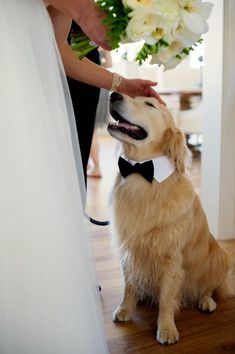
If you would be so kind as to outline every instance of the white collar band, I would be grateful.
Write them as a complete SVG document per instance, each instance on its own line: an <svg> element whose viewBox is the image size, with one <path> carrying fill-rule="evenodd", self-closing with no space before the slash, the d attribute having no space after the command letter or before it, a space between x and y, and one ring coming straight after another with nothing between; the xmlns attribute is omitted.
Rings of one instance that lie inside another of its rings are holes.
<svg viewBox="0 0 235 354"><path fill-rule="evenodd" d="M166 179L175 171L175 167L171 160L166 156L160 156L153 159L152 160L154 167L154 179L155 179L160 183L164 181ZM125 158L127 161L133 165L138 162L141 163L143 163L150 160L139 161L131 160Z"/></svg>

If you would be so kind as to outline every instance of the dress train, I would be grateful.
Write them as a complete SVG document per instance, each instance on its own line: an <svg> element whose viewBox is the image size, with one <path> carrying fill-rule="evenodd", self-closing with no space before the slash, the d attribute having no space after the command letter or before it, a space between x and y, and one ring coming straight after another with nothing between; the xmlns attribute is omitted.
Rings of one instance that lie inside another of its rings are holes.
<svg viewBox="0 0 235 354"><path fill-rule="evenodd" d="M0 354L103 354L107 353L102 314L98 295L88 227L84 217L81 194L83 190L82 172L77 145L73 114L65 77L57 50L51 23L44 4L39 0L0 0L0 41L1 45L0 66L0 237ZM80 187L78 180L80 174Z"/></svg>

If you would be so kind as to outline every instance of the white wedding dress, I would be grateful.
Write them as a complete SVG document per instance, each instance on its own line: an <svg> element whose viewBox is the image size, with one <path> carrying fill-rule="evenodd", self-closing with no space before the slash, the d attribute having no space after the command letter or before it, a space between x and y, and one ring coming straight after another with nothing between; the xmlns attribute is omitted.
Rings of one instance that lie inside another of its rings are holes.
<svg viewBox="0 0 235 354"><path fill-rule="evenodd" d="M65 78L56 46L51 23L44 4L39 0L0 0L0 354L103 354L108 352L104 332L104 328L90 243L89 226L84 217L80 191L84 191L80 161L72 109ZM80 173L80 187L77 179Z"/></svg>

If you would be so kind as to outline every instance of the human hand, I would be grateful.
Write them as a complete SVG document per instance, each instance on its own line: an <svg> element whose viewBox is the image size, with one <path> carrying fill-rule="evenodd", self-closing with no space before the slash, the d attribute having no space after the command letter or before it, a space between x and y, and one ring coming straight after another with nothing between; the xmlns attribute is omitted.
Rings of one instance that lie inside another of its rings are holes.
<svg viewBox="0 0 235 354"><path fill-rule="evenodd" d="M98 8L93 0L47 0L51 5L56 8L70 16L82 29L85 34L97 45L107 50L112 50L107 40L107 35L108 29L102 22L105 17L105 12L104 12Z"/></svg>
<svg viewBox="0 0 235 354"><path fill-rule="evenodd" d="M166 105L166 104L162 99L158 93L154 90L152 86L156 86L158 82L149 81L151 80L135 79L130 79L122 78L122 80L120 86L119 86L117 91L125 94L131 97L142 96L153 97L157 99L161 104Z"/></svg>
<svg viewBox="0 0 235 354"><path fill-rule="evenodd" d="M111 50L111 47L107 39L108 27L103 24L103 21L106 16L105 12L101 10L97 7L93 1L87 0L86 0L87 2L86 11L80 18L74 19L80 26L85 34L95 43L93 44L106 50ZM84 0L79 0L82 1L86 1Z"/></svg>

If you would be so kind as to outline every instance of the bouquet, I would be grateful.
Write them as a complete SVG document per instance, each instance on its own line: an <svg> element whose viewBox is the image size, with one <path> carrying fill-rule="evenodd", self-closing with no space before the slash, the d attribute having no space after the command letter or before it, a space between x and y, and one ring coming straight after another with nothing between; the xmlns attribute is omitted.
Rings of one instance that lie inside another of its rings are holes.
<svg viewBox="0 0 235 354"><path fill-rule="evenodd" d="M96 0L97 6L104 10L107 15L104 20L104 24L106 24L110 30L108 34L108 39L112 49L117 49L123 43L129 43L138 42L142 40L143 44L136 56L135 60L141 65L150 55L152 64L164 65L164 70L171 69L178 65L202 39L202 35L207 32L209 28L207 22L212 10L212 4L201 0ZM84 57L90 50L94 49L94 44L83 34L73 34L71 43L72 49L77 52L80 59Z"/></svg>

